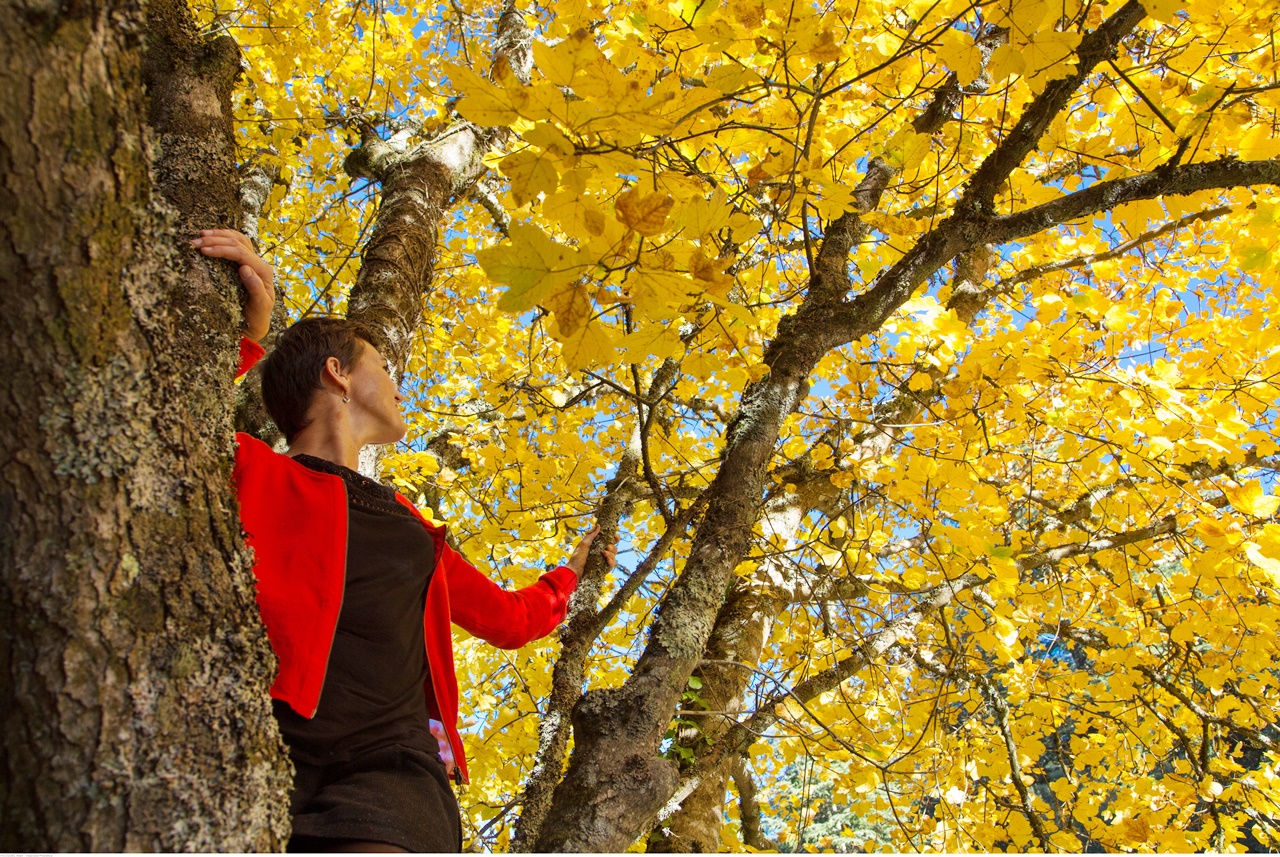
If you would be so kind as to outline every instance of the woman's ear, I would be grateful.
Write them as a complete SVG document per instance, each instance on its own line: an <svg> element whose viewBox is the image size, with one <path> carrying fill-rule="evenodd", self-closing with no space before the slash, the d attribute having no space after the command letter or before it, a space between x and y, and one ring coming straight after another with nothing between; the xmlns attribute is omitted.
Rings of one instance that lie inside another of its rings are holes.
<svg viewBox="0 0 1280 857"><path fill-rule="evenodd" d="M322 384L331 391L343 396L347 396L349 387L348 373L342 366L338 358L333 355L326 359L322 373Z"/></svg>

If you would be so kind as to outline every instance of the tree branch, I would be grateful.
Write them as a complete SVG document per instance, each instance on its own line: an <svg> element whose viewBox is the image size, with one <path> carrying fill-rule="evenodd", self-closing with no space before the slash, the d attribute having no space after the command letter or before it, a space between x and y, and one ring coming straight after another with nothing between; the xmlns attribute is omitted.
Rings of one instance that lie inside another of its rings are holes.
<svg viewBox="0 0 1280 857"><path fill-rule="evenodd" d="M1143 245L1194 223L1216 219L1231 212L1231 207L1223 205L1186 215L1179 219L1161 225L1105 251L1039 265L1022 271L998 284L999 290L1007 290L1021 284L1058 271L1081 267L1118 258Z"/></svg>
<svg viewBox="0 0 1280 857"><path fill-rule="evenodd" d="M1177 528L1176 516L1170 515L1148 526L1106 538L1096 539L1086 543L1074 543L1060 546L1039 553L1027 555L1017 559L1017 565L1020 570L1028 570L1073 557L1121 547L1176 532Z"/></svg>
<svg viewBox="0 0 1280 857"><path fill-rule="evenodd" d="M1280 185L1280 158L1262 161L1240 161L1231 156L1214 161L1162 167L1148 173L1100 182L1087 188L1014 214L993 217L982 227L990 243L1004 243L1033 235L1050 227L1096 214L1125 203L1165 196L1183 196L1206 190L1226 189L1256 185Z"/></svg>
<svg viewBox="0 0 1280 857"><path fill-rule="evenodd" d="M1073 74L1050 82L1023 112L1016 125L973 175L956 207L958 213L991 214L994 198L1010 174L1018 168L1044 135L1053 119L1066 107L1071 97L1098 64L1114 58L1121 42L1146 14L1141 4L1135 0L1130 0L1092 33L1083 38L1076 52L1076 69Z"/></svg>
<svg viewBox="0 0 1280 857"><path fill-rule="evenodd" d="M1009 724L1009 708L1007 700L997 689L989 677L980 673L972 673L971 676L980 689L995 717L996 724L1003 740L1005 752L1010 765L1010 778L1018 794L1023 814L1026 818L1044 853L1050 853L1053 849L1042 819L1032 804L1032 796L1023 778L1017 746Z"/></svg>
<svg viewBox="0 0 1280 857"><path fill-rule="evenodd" d="M763 833L761 813L757 795L757 788L753 777L747 768L743 757L740 755L734 759L732 774L739 796L742 841L749 847L761 851L776 851L779 845Z"/></svg>
<svg viewBox="0 0 1280 857"><path fill-rule="evenodd" d="M744 752L758 736L781 719L784 703L793 699L803 704L843 683L898 643L927 615L949 604L958 594L986 582L988 577L970 572L937 587L912 609L890 622L854 652L831 667L813 675L793 688L776 694L759 707L753 715L729 729L717 745L701 759L682 782L700 778L702 771L712 769L731 755Z"/></svg>

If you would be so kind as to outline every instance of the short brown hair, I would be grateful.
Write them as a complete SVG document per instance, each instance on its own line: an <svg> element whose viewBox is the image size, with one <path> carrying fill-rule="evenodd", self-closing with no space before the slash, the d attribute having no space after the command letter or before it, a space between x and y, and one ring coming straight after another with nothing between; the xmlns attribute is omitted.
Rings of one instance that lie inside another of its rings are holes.
<svg viewBox="0 0 1280 857"><path fill-rule="evenodd" d="M310 423L305 416L317 391L324 389L321 379L325 363L329 357L335 357L344 369L353 365L361 353L363 346L373 340L367 330L357 322L335 317L310 317L298 321L280 334L262 369L262 391L264 403L273 420L289 442Z"/></svg>

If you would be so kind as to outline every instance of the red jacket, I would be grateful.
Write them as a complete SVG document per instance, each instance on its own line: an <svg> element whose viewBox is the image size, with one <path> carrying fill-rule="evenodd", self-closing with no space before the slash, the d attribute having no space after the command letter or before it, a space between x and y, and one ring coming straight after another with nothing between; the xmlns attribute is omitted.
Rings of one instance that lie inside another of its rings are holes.
<svg viewBox="0 0 1280 857"><path fill-rule="evenodd" d="M348 510L345 485L340 477L313 471L248 435L238 434L234 476L247 543L254 549L258 604L269 639L280 665L270 693L307 718L314 717L324 682L345 588ZM578 580L573 570L563 565L541 576L535 584L513 592L503 590L446 544L444 526L426 521L403 496L397 497L432 535L436 558L435 571L426 596L424 626L426 655L433 695L427 699L431 717L441 720L464 783L468 780L461 739L457 732L458 692L454 670L450 621L499 648L517 648L552 632L563 618ZM240 375L247 371L265 353L257 344L245 339L241 346Z"/></svg>

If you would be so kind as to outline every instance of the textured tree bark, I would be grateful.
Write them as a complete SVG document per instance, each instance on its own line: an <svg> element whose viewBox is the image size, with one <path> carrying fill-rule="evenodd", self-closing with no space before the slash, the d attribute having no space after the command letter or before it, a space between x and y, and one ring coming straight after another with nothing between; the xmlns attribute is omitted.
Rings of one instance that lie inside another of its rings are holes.
<svg viewBox="0 0 1280 857"><path fill-rule="evenodd" d="M508 129L483 128L459 120L430 139L408 148L380 139L370 130L345 162L349 175L373 179L381 184L382 200L363 256L361 268L350 295L348 316L368 326L399 377L408 363L413 337L423 318L424 306L432 285L439 225L454 200L466 195L487 170L482 159L493 147L502 144L509 135ZM519 80L528 84L532 61L532 34L515 2L507 2L495 32L495 63L511 70Z"/></svg>
<svg viewBox="0 0 1280 857"><path fill-rule="evenodd" d="M352 176L376 179L382 186L382 199L349 302L348 317L366 324L399 375L408 363L413 337L423 318L424 304L432 285L439 224L455 198L464 193L487 169L481 160L493 144L496 132L459 122L437 137L406 151L397 151L386 142L371 136L347 158L347 170Z"/></svg>
<svg viewBox="0 0 1280 857"><path fill-rule="evenodd" d="M787 606L811 598L815 591L832 588L833 581L806 580L795 566L782 557L764 562L751 577L737 581L721 608L708 641L703 663L695 671L703 683L700 693L709 710L726 712L733 718L743 712L744 698L753 672L744 666L759 663L776 619ZM699 785L648 839L648 852L681 853L718 851L729 777L742 757L730 756L702 771ZM764 534L783 544L793 544L803 516L813 509L829 507L839 496L824 471L806 470L802 459L785 480L798 486L794 493L781 495L766 504L762 517ZM855 446L843 460L848 462L872 460L883 454L903 431L894 427L912 422L923 411L932 394L912 390L905 382L900 393L886 402L865 430L854 437ZM982 286L986 265L965 258L958 266L948 307L968 326L996 293ZM684 739L693 759L698 759L725 734L731 721L721 717L697 717L698 731ZM925 365L917 370L941 379L946 369Z"/></svg>
<svg viewBox="0 0 1280 857"><path fill-rule="evenodd" d="M258 619L231 487L231 370L239 321L237 288L230 271L207 267L184 247L186 226L234 223L235 198L225 98L234 76L234 44L197 42L184 6L171 3L67 4L32 2L0 5L0 156L6 181L0 189L0 311L7 327L0 349L6 368L0 402L0 669L0 848L7 850L264 850L281 847L287 834L288 771L266 697L273 665Z"/></svg>

